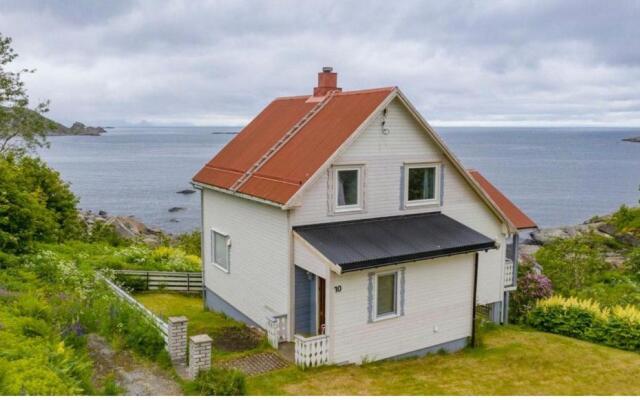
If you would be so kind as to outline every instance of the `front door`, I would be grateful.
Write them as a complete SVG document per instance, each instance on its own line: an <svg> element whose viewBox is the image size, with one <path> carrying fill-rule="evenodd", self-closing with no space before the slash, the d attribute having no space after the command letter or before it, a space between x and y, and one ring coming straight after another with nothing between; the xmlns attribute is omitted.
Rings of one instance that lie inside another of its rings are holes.
<svg viewBox="0 0 640 400"><path fill-rule="evenodd" d="M317 277L318 287L318 313L317 311L318 319L318 325L317 323L318 330L317 334L325 334L326 319L325 315L326 295L326 284L325 279L321 278L322 277Z"/></svg>

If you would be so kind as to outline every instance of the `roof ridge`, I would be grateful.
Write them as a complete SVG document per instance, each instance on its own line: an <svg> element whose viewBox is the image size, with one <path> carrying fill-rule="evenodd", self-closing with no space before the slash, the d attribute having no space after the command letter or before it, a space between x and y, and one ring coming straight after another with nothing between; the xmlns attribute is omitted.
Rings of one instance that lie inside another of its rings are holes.
<svg viewBox="0 0 640 400"><path fill-rule="evenodd" d="M336 92L335 96L354 95L360 94L375 93L383 91L391 91L398 88L397 86L389 86L385 87L366 89L361 89L345 91ZM293 95L291 96L280 96L275 98L274 101L279 100L292 100L307 99L315 96L312 95Z"/></svg>

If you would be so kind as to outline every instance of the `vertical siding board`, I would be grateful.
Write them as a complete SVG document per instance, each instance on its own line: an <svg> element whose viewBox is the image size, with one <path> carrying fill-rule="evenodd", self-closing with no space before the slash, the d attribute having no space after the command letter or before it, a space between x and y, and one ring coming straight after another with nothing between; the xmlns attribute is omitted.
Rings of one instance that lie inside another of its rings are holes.
<svg viewBox="0 0 640 400"><path fill-rule="evenodd" d="M371 272L372 273L368 273L367 297L367 299L368 322L371 323L373 322L373 310L374 292L373 294L374 285L375 273Z"/></svg>

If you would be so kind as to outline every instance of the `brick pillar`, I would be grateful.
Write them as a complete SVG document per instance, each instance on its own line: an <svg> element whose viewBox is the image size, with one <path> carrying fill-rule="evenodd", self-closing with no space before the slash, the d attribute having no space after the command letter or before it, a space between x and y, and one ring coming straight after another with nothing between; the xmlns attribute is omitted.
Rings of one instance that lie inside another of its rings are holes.
<svg viewBox="0 0 640 400"><path fill-rule="evenodd" d="M201 334L199 335L191 336L189 343L189 378L194 379L200 370L209 370L211 367L211 360L212 340L207 334Z"/></svg>
<svg viewBox="0 0 640 400"><path fill-rule="evenodd" d="M188 319L183 316L168 317L168 328L167 349L173 363L184 364L186 360L187 340L187 327Z"/></svg>

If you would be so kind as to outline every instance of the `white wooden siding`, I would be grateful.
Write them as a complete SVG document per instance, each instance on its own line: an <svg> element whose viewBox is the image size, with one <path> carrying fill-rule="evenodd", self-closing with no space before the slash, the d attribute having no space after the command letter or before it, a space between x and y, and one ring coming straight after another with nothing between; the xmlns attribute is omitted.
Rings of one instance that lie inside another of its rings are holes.
<svg viewBox="0 0 640 400"><path fill-rule="evenodd" d="M275 314L289 314L290 304L289 290L290 284L290 233L287 216L287 212L272 206L203 188L203 209L204 249L205 283L207 287L255 322L266 328L266 318ZM231 239L230 262L230 273L226 273L211 264L211 236L209 232L212 227L229 235Z"/></svg>
<svg viewBox="0 0 640 400"><path fill-rule="evenodd" d="M502 300L502 274L505 250L505 240L501 224L481 199L468 185L464 179L445 158L442 152L420 127L405 108L398 100L394 100L388 107L385 127L391 131L387 136L381 133L381 114L375 117L368 128L336 160L335 164L364 164L367 172L364 187L365 211L360 213L330 215L328 204L328 171L322 172L316 181L310 184L301 198L301 206L291 211L291 225L301 225L334 221L360 219L411 213L419 213L431 211L440 211L500 243L500 249L481 254L478 289L478 300L481 305ZM402 209L402 176L401 171L405 162L441 162L444 169L443 206L435 205Z"/></svg>
<svg viewBox="0 0 640 400"><path fill-rule="evenodd" d="M331 287L341 285L341 290L338 294L333 290L329 291L331 308L329 312L331 316L329 330L332 362L337 363L350 362L359 363L365 360L379 360L470 336L471 332L474 261L474 254L467 254L405 264L405 315L376 322L368 322L368 273L378 271L393 270L393 267L347 273L342 275L331 273Z"/></svg>
<svg viewBox="0 0 640 400"><path fill-rule="evenodd" d="M310 248L310 245L306 243L301 239L294 236L294 264L299 267L327 280L330 273L330 269L326 261L321 258L317 253L318 251Z"/></svg>

